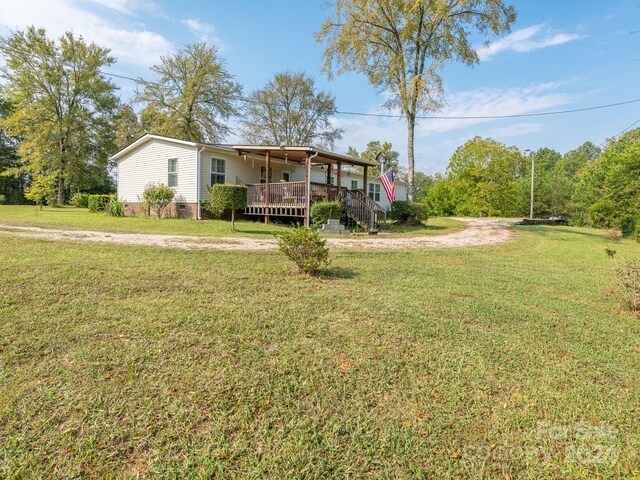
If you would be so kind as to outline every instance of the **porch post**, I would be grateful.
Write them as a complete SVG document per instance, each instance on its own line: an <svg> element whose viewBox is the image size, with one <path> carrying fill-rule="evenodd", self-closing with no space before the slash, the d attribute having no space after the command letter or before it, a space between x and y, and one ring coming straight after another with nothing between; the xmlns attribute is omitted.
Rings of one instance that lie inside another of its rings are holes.
<svg viewBox="0 0 640 480"><path fill-rule="evenodd" d="M363 190L365 194L365 196L368 192L368 166L365 165L363 168Z"/></svg>
<svg viewBox="0 0 640 480"><path fill-rule="evenodd" d="M332 165L332 164L329 163L327 166L327 179L326 183L329 184L331 184Z"/></svg>
<svg viewBox="0 0 640 480"><path fill-rule="evenodd" d="M265 181L266 179L265 188L265 192L266 202L264 223L267 224L269 223L269 217L270 195L270 154L270 150L267 150L265 160L266 160L266 164Z"/></svg>
<svg viewBox="0 0 640 480"><path fill-rule="evenodd" d="M311 192L311 161L308 153L307 152L305 159L305 207L304 226L308 228L310 227L310 214Z"/></svg>
<svg viewBox="0 0 640 480"><path fill-rule="evenodd" d="M337 162L337 170L336 177L338 192L342 191L341 190L342 182L342 166L341 162Z"/></svg>

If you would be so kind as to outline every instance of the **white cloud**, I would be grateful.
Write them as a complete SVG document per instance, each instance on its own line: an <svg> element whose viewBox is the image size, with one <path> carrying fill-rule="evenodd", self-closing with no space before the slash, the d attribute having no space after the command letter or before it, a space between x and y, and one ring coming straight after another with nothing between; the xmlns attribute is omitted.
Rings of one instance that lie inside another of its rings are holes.
<svg viewBox="0 0 640 480"><path fill-rule="evenodd" d="M584 38L583 35L558 32L553 32L544 24L533 25L533 26L514 31L505 37L495 41L488 45L480 46L476 48L478 54L481 60L487 60L499 53L505 51L511 51L522 53L549 47L566 43Z"/></svg>
<svg viewBox="0 0 640 480"><path fill-rule="evenodd" d="M171 43L161 35L137 24L127 28L128 23L120 17L110 20L76 4L71 0L35 0L27 3L10 0L0 0L0 11L2 11L2 22L11 29L22 29L31 25L45 28L49 36L58 36L69 30L102 46L110 48L119 61L126 64L145 67L157 62L161 56L173 50ZM131 13L134 2L125 0L94 0L117 13Z"/></svg>
<svg viewBox="0 0 640 480"><path fill-rule="evenodd" d="M489 137L497 139L502 139L526 135L540 131L544 128L542 124L536 123L517 123L515 124L491 129L485 132L483 136Z"/></svg>
<svg viewBox="0 0 640 480"><path fill-rule="evenodd" d="M214 26L208 23L193 18L182 19L182 24L195 36L201 41L209 43L210 42L220 45L220 40L213 35L214 31Z"/></svg>
<svg viewBox="0 0 640 480"><path fill-rule="evenodd" d="M581 97L564 93L560 90L570 82L547 82L503 89L493 88L482 88L452 93L447 96L448 106L432 116L463 117L475 117L526 114L556 109L576 101ZM428 172L443 171L452 152L461 142L451 141L451 134L457 131L456 137L467 139L476 135L487 136L506 141L511 137L522 136L543 130L543 124L531 122L521 119L427 119L419 120L415 132L416 167ZM352 116L340 116L335 119L335 124L345 130L344 137L339 143L341 151L346 151L347 146L353 146L359 150L363 149L370 140L390 141L401 154L401 158L406 160L407 138L406 122L402 119L378 117ZM371 109L368 113L383 113L378 109ZM499 122L499 126L485 127ZM396 114L400 112L388 112Z"/></svg>

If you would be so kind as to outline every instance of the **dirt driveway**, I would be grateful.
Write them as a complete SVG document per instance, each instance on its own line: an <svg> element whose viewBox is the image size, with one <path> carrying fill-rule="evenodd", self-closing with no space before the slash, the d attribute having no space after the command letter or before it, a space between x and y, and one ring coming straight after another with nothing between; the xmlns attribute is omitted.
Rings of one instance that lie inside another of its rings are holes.
<svg viewBox="0 0 640 480"><path fill-rule="evenodd" d="M61 241L77 241L167 247L190 249L239 250L268 250L277 248L276 240L272 238L244 237L221 237L112 233L106 232L48 229L37 227L0 225L0 235L7 235ZM353 237L349 236L328 238L328 244L334 247L349 249L395 249L418 248L444 248L467 247L497 244L509 240L513 234L509 226L514 222L506 220L463 218L457 218L465 224L465 228L458 232L449 234L426 236L387 237L381 236Z"/></svg>

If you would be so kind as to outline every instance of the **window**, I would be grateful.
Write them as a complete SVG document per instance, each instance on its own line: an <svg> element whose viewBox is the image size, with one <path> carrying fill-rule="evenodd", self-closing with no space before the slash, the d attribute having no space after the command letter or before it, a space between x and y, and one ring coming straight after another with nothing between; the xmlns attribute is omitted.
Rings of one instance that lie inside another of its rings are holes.
<svg viewBox="0 0 640 480"><path fill-rule="evenodd" d="M215 158L211 158L211 174L210 183L211 185L218 184L222 184L226 183L226 160Z"/></svg>
<svg viewBox="0 0 640 480"><path fill-rule="evenodd" d="M261 166L260 175L260 183L266 183L266 166ZM271 166L269 169L269 177L272 182L273 180L273 169Z"/></svg>
<svg viewBox="0 0 640 480"><path fill-rule="evenodd" d="M380 201L380 184L369 183L368 194L369 198L377 202Z"/></svg>
<svg viewBox="0 0 640 480"><path fill-rule="evenodd" d="M329 179L329 184L331 185L335 185L335 178L334 176L330 176Z"/></svg>
<svg viewBox="0 0 640 480"><path fill-rule="evenodd" d="M358 188L358 181L356 180L351 180L351 190L357 190Z"/></svg>
<svg viewBox="0 0 640 480"><path fill-rule="evenodd" d="M290 182L290 172L283 172L282 175L282 180L285 182Z"/></svg>
<svg viewBox="0 0 640 480"><path fill-rule="evenodd" d="M167 185L170 187L178 187L178 158L172 158L168 160L168 178Z"/></svg>

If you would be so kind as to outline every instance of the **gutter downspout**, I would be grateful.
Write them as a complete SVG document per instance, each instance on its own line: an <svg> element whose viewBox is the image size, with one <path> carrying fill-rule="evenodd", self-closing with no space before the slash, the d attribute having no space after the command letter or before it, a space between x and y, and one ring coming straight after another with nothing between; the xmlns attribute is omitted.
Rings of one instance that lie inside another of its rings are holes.
<svg viewBox="0 0 640 480"><path fill-rule="evenodd" d="M201 183L200 179L201 175L201 152L205 149L204 145L200 150L196 145L197 154L196 161L196 189L197 215L197 219L201 221Z"/></svg>
<svg viewBox="0 0 640 480"><path fill-rule="evenodd" d="M311 169L312 159L318 156L320 152L316 151L312 155L307 158L307 178L308 182L306 187L307 187L306 197L307 199L307 206L305 214L305 221L306 227L310 227L310 219L311 197Z"/></svg>

